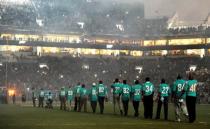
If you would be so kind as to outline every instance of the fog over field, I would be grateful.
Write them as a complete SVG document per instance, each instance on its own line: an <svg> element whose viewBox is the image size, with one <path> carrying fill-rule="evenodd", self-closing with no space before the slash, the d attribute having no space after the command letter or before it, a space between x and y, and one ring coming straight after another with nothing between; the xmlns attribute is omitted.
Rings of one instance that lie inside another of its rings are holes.
<svg viewBox="0 0 210 129"><path fill-rule="evenodd" d="M104 0L107 2L113 1L118 2L137 3L135 2L144 2L145 10L145 17L148 18L154 18L166 16L169 17L173 16L176 13L178 13L180 20L192 21L196 21L203 20L207 17L208 13L210 13L210 7L209 9L210 4L210 0ZM99 0L97 1L101 1L103 0Z"/></svg>

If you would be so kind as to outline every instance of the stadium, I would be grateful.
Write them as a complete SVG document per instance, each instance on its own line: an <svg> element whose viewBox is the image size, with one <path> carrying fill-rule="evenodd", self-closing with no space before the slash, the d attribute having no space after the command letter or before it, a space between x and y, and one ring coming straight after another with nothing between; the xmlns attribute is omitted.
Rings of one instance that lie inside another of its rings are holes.
<svg viewBox="0 0 210 129"><path fill-rule="evenodd" d="M206 0L199 3L188 0L184 3L180 0L174 2L171 0L158 0L154 2L151 0L94 0L0 0L0 128L5 129L10 129L29 128L33 129L82 128L145 128L173 128L182 127L187 129L200 128L209 128L210 112L209 108L210 100L210 12L208 6L210 3ZM158 87L164 77L167 84L172 87L174 82L180 74L186 81L189 75L193 75L197 82L197 119L195 123L189 125L186 121L178 122L174 122L175 117L173 101L169 100L169 121L157 120L149 120L143 118L144 111L143 102L140 103L140 114L139 118L133 118L133 105L129 103L128 116L123 118L119 115L113 115L112 107L114 100L112 85L115 79L126 80L129 85L134 85L134 81L139 80L142 85L145 81L145 78L149 77L155 88L154 95L154 116L156 113L156 103L158 96ZM87 105L87 113L69 112L60 111L59 108L60 101L59 97L61 88L73 87L80 83L85 84L87 89L91 89L92 84L100 82L101 79L107 87L107 102L105 102L105 108L104 115L101 116L98 109L96 114L92 114L89 101ZM33 93L41 90L42 88L49 97L48 91L53 94L53 110L48 109L34 108L32 103L33 99ZM185 8L184 4L188 5L191 1L193 7ZM168 6L171 10L166 10ZM161 6L165 3L166 7Z"/></svg>

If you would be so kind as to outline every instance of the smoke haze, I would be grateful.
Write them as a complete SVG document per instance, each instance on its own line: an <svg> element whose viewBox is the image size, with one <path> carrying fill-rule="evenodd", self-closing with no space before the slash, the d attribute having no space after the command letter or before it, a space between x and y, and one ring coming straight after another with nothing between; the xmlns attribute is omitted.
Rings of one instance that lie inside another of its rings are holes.
<svg viewBox="0 0 210 129"><path fill-rule="evenodd" d="M107 2L120 2L131 3L142 2L144 3L145 11L145 17L148 18L155 18L167 16L165 17L172 17L176 12L181 20L190 21L201 21L205 19L210 11L210 7L209 9L210 4L210 0L104 0ZM96 0L99 1L103 1L101 0Z"/></svg>

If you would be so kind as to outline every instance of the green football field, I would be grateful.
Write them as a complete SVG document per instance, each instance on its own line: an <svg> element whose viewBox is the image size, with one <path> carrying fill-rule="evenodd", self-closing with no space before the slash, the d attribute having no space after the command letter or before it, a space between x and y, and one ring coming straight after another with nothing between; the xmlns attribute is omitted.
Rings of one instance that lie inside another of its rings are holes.
<svg viewBox="0 0 210 129"><path fill-rule="evenodd" d="M119 115L112 115L112 108L111 104L106 104L105 109L105 114L103 115L90 113L90 108L89 113L67 112L58 110L58 108L53 109L53 110L37 108L34 108L30 106L12 105L0 105L0 129L162 129L166 128L171 129L176 129L180 128L185 129L210 129L210 105L197 105L197 120L195 123L191 124L184 122L178 123L174 121L174 108L170 104L169 117L170 121L158 120L144 120L142 114L143 108L141 105L140 109L141 115L140 113L140 118L133 118L133 107L131 106L129 107L130 111L128 117L122 117ZM154 113L156 109L156 105L154 111Z"/></svg>

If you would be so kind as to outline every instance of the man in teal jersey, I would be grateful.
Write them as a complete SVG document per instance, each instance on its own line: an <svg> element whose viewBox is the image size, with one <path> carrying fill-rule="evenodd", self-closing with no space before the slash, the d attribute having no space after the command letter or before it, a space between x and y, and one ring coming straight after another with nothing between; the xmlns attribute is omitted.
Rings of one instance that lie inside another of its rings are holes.
<svg viewBox="0 0 210 129"><path fill-rule="evenodd" d="M189 114L189 122L192 123L196 120L196 105L197 89L197 84L198 84L197 80L196 80L192 77L194 76L190 74L189 77L189 79L185 86L186 98L187 109Z"/></svg>
<svg viewBox="0 0 210 129"><path fill-rule="evenodd" d="M168 120L168 101L170 93L171 93L170 88L168 84L167 85L164 78L163 80L162 78L161 83L159 87L158 96L158 101L157 110L156 119L160 119L160 115L162 104L164 105L164 116L165 120Z"/></svg>
<svg viewBox="0 0 210 129"><path fill-rule="evenodd" d="M52 92L49 91L47 96L46 107L47 108L53 109L51 108L53 108L52 103L53 105L53 96Z"/></svg>
<svg viewBox="0 0 210 129"><path fill-rule="evenodd" d="M111 87L113 90L113 104L114 108L113 106L114 110L114 115L116 112L116 102L118 106L118 107L120 111L121 115L123 114L121 106L120 96L121 94L120 95L120 90L122 86L122 83L120 83L119 79L115 79L115 81L113 85Z"/></svg>
<svg viewBox="0 0 210 129"><path fill-rule="evenodd" d="M73 105L71 105L73 98L73 91L70 85L69 88L67 90L67 95L66 93L67 98L66 96L67 100L67 107L70 112L71 110L71 106Z"/></svg>
<svg viewBox="0 0 210 129"><path fill-rule="evenodd" d="M80 113L83 106L84 106L84 112L87 112L87 106L88 92L86 88L85 89L85 84L82 84L82 88L80 88L80 102L79 111Z"/></svg>
<svg viewBox="0 0 210 129"><path fill-rule="evenodd" d="M41 87L39 94L39 107L42 107L43 109L44 103L44 97L45 93L43 89Z"/></svg>
<svg viewBox="0 0 210 129"><path fill-rule="evenodd" d="M46 103L47 101L49 93L49 90L45 90L44 93L44 99Z"/></svg>
<svg viewBox="0 0 210 129"><path fill-rule="evenodd" d="M132 94L133 106L135 111L134 116L134 117L138 117L139 115L139 104L141 99L142 91L142 85L140 85L138 80L136 80L135 83L134 87L133 85L131 89Z"/></svg>
<svg viewBox="0 0 210 129"><path fill-rule="evenodd" d="M96 112L97 102L98 95L97 90L96 83L93 83L89 93L89 96L91 107L94 114Z"/></svg>
<svg viewBox="0 0 210 129"><path fill-rule="evenodd" d="M66 92L64 87L62 87L60 91L59 97L60 99L60 110L66 110Z"/></svg>
<svg viewBox="0 0 210 129"><path fill-rule="evenodd" d="M75 101L74 111L75 111L79 110L76 108L79 108L80 102L80 92L81 86L80 81L74 88L74 92L73 90L74 96L74 103Z"/></svg>
<svg viewBox="0 0 210 129"><path fill-rule="evenodd" d="M36 107L36 103L37 95L35 88L32 88L32 97L33 107Z"/></svg>
<svg viewBox="0 0 210 129"><path fill-rule="evenodd" d="M104 103L105 97L106 99L108 94L107 91L107 87L102 83L104 82L100 80L98 86L97 86L98 100L100 109L100 113L103 114L104 110Z"/></svg>
<svg viewBox="0 0 210 129"><path fill-rule="evenodd" d="M123 84L121 88L121 92L122 96L121 98L122 98L123 107L124 111L124 116L127 116L128 112L128 107L129 101L131 94L131 87L128 85L126 80L123 80Z"/></svg>
<svg viewBox="0 0 210 129"><path fill-rule="evenodd" d="M153 113L153 101L154 89L154 85L150 82L150 78L148 77L146 77L145 81L146 81L143 85L143 91L142 89L143 93L144 111L144 115L145 119L149 118L152 119Z"/></svg>
<svg viewBox="0 0 210 129"><path fill-rule="evenodd" d="M181 111L184 115L184 116L188 118L188 113L186 105L186 93L184 92L184 88L186 81L182 79L181 75L178 75L177 80L173 83L172 92L172 98L174 102L175 107L175 111L176 121L180 122L181 120Z"/></svg>

